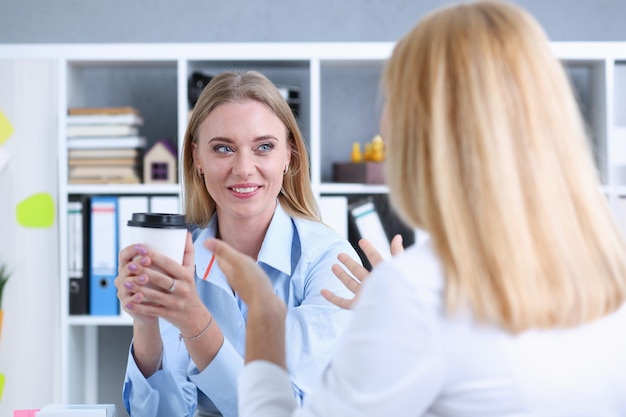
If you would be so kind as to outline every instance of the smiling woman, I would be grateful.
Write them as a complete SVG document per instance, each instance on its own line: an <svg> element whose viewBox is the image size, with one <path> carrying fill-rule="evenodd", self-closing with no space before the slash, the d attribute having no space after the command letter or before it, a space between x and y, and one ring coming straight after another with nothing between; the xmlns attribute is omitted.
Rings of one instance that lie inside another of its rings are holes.
<svg viewBox="0 0 626 417"><path fill-rule="evenodd" d="M286 346L287 366L296 400L301 402L326 367L352 314L329 303L319 292L325 288L349 298L349 291L332 275L331 268L340 253L348 253L355 261L359 259L352 246L320 221L309 178L308 154L294 115L278 89L259 72L226 72L215 77L202 92L195 106L184 138L183 159L186 218L194 230L186 245L183 266L141 246L130 246L120 252L119 274L116 284L121 305L134 318L133 343L129 354L124 391L125 405L130 414L148 416L237 415L237 377L243 367L247 306L228 284L212 253L203 244L207 239L217 237L246 254L271 277L271 289L287 306L287 315L283 322L289 342Z"/></svg>
<svg viewBox="0 0 626 417"><path fill-rule="evenodd" d="M282 187L284 173L289 165L291 152L284 123L266 105L254 100L247 99L243 101L223 104L212 111L199 126L197 142L192 143L194 160L197 171L204 179L204 183L209 194L214 199L221 228L219 235L228 240L228 234L237 233L237 225L244 226L247 231L266 227L274 212L277 202L276 198ZM253 257L257 254L263 238L262 230L256 233L257 241L246 238L247 254Z"/></svg>

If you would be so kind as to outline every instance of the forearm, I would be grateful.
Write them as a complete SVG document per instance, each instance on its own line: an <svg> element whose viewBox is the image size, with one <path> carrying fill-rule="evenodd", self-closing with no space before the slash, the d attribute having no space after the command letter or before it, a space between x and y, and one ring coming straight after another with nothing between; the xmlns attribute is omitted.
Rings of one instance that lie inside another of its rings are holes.
<svg viewBox="0 0 626 417"><path fill-rule="evenodd" d="M206 310L206 314L203 314L200 319L195 320L195 323L181 330L179 337L184 342L191 357L199 371L201 372L213 361L220 349L224 341L224 337L219 326L215 321L210 313Z"/></svg>
<svg viewBox="0 0 626 417"><path fill-rule="evenodd" d="M133 355L138 368L146 379L154 374L159 368L161 360L163 348L159 326L158 319L151 322L140 322L136 320L133 325Z"/></svg>
<svg viewBox="0 0 626 417"><path fill-rule="evenodd" d="M286 370L285 333L285 325L286 307L283 301L272 294L265 297L259 297L252 303L248 307L248 314L246 332L246 347L245 362L248 363L257 360L263 360L271 362Z"/></svg>

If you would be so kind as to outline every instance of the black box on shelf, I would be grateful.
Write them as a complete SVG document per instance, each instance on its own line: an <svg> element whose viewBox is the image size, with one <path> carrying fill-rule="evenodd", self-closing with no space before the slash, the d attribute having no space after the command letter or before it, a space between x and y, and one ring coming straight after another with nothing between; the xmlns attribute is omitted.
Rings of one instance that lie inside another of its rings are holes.
<svg viewBox="0 0 626 417"><path fill-rule="evenodd" d="M342 163L333 163L333 178L334 182L349 183L378 184L384 184L384 162L363 162L359 163L346 162Z"/></svg>

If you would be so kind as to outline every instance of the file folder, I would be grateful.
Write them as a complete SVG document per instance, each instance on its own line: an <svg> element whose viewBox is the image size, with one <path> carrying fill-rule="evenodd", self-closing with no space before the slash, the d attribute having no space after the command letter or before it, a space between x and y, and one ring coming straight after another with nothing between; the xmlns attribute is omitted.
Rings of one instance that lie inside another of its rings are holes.
<svg viewBox="0 0 626 417"><path fill-rule="evenodd" d="M119 315L119 305L117 297L117 291L114 285L114 280L117 275L118 243L117 196L93 196L91 200L90 251L90 263L89 298L91 315Z"/></svg>
<svg viewBox="0 0 626 417"><path fill-rule="evenodd" d="M88 291L89 275L89 219L90 215L88 198L84 196L80 196L72 195L69 200L67 205L68 215L68 264L69 286L69 315L80 315L89 314L89 295Z"/></svg>
<svg viewBox="0 0 626 417"><path fill-rule="evenodd" d="M132 219L132 213L144 213L149 211L149 197L144 195L145 196L119 196L118 199L117 211L118 215L118 243L119 251L130 245L138 242L131 242L130 231L127 222Z"/></svg>
<svg viewBox="0 0 626 417"><path fill-rule="evenodd" d="M131 240L130 231L127 222L132 218L132 214L136 212L148 212L149 202L149 197L145 195L141 196L118 196L117 207L118 233L118 251L119 251L132 244L138 242L132 242ZM131 316L120 307L119 312L120 317L126 318L130 321L132 321Z"/></svg>

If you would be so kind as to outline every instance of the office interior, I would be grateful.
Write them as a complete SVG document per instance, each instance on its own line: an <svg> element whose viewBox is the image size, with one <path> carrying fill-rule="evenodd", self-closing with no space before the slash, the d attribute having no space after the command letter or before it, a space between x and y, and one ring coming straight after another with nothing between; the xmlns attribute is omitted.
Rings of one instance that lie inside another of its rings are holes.
<svg viewBox="0 0 626 417"><path fill-rule="evenodd" d="M0 401L0 415L9 416L14 409L31 409L62 401L61 376L61 279L58 260L61 241L58 217L66 214L58 211L59 187L57 142L48 140L58 121L54 103L46 101L59 88L54 60L29 58L32 65L8 57L1 51L40 47L44 57L46 48L64 44L88 46L148 44L169 45L175 44L234 43L257 44L261 50L264 43L394 43L423 15L450 2L442 0L377 0L311 1L233 0L225 2L194 0L175 2L168 0L131 1L111 0L98 2L69 0L3 0L0 4L0 112L4 106L19 110L11 123L15 131L0 143L5 160L0 159L0 261L8 266L11 276L4 290L2 305L4 316L0 341L0 372L5 378ZM527 9L542 23L552 42L626 42L626 2L622 0L521 0L513 2ZM128 325L85 326L86 340L97 340L96 344L86 347L98 351L98 359L85 373L100 374L96 395L98 403L116 403L118 416L125 416L121 394L131 329ZM33 204L35 211L49 203L49 218L29 223L20 220L22 204ZM336 123L342 134L350 135L351 126L341 124L341 117ZM626 97L625 76L621 84L622 97ZM339 115L350 110L336 109ZM94 331L98 337L87 339Z"/></svg>

